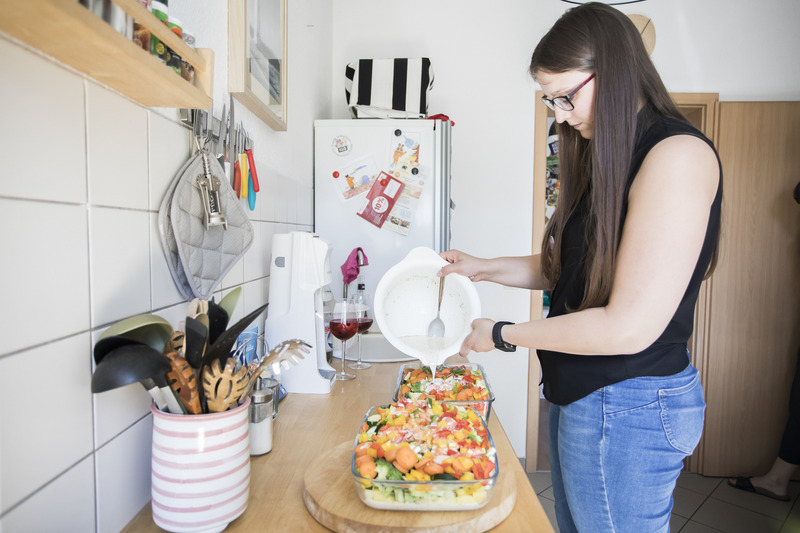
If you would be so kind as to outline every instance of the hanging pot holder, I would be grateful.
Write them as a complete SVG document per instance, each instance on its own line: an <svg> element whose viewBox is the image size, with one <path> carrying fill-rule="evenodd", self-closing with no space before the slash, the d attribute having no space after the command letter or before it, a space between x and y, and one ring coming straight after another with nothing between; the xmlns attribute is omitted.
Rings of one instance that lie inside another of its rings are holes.
<svg viewBox="0 0 800 533"><path fill-rule="evenodd" d="M172 278L182 296L188 299L198 298L208 300L223 278L242 257L253 243L253 229L250 220L216 159L210 156L203 150L198 150L196 154L185 163L170 185L162 201L159 211L159 230L163 249Z"/></svg>

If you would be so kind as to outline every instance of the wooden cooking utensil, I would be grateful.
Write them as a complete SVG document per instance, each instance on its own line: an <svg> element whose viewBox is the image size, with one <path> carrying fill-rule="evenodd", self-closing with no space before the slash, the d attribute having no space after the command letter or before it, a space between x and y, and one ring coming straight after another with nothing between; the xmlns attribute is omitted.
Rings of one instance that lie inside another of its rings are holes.
<svg viewBox="0 0 800 533"><path fill-rule="evenodd" d="M209 412L222 412L235 405L248 384L247 368L243 366L236 371L236 361L232 358L228 358L223 369L221 367L219 359L214 359L211 364L203 367L202 383Z"/></svg>
<svg viewBox="0 0 800 533"><path fill-rule="evenodd" d="M170 359L172 369L166 373L167 382L172 390L176 392L189 414L202 414L198 385L194 371L185 359L176 352L172 352L165 355Z"/></svg>
<svg viewBox="0 0 800 533"><path fill-rule="evenodd" d="M168 356L172 353L181 354L184 349L185 334L181 331L174 331L169 339L164 346L163 353Z"/></svg>

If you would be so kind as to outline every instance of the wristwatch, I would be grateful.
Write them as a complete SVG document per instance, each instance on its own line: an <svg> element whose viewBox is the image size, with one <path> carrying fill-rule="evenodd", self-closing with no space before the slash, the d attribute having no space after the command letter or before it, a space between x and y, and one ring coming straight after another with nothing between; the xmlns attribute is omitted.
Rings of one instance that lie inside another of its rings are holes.
<svg viewBox="0 0 800 533"><path fill-rule="evenodd" d="M502 327L506 325L513 325L513 322L503 321L497 321L493 327L492 334L493 341L496 349L507 352L514 352L516 349L516 345L511 344L503 340L501 332Z"/></svg>

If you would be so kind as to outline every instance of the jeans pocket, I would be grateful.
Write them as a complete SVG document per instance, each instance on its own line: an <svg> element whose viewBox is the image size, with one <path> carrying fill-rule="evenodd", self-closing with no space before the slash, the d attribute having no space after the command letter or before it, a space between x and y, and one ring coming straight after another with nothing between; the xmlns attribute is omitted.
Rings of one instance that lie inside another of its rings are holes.
<svg viewBox="0 0 800 533"><path fill-rule="evenodd" d="M659 390L659 401L661 408L661 418L667 439L672 447L687 455L691 454L698 443L702 434L704 419L705 402L699 376L695 375L694 379L689 384L676 388Z"/></svg>

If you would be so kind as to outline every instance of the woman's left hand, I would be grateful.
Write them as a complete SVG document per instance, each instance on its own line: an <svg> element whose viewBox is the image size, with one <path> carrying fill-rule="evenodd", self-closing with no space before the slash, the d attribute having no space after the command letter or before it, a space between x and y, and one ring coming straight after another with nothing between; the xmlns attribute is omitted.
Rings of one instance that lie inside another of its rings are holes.
<svg viewBox="0 0 800 533"><path fill-rule="evenodd" d="M480 318L472 321L472 332L467 336L462 344L459 354L465 357L472 351L479 352L487 352L495 349L494 343L492 337L492 331L495 321L487 318Z"/></svg>

